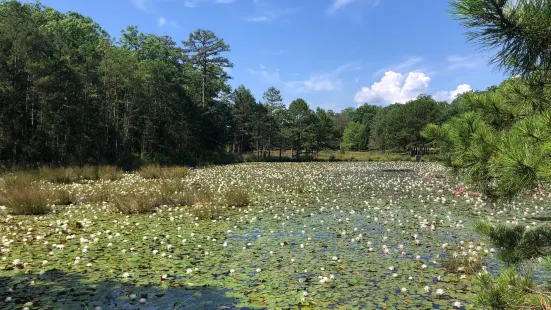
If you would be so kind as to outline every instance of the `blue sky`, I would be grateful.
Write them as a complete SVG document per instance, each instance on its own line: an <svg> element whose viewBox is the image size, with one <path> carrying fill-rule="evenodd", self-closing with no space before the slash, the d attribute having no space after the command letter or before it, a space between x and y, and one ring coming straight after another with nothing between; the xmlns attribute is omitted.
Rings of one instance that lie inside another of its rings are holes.
<svg viewBox="0 0 551 310"><path fill-rule="evenodd" d="M490 55L484 53L471 43L466 42L464 31L448 14L449 6L447 0L50 0L42 0L43 4L64 12L75 11L91 17L112 35L118 38L122 29L129 25L138 25L142 32L169 35L177 42L187 39L189 33L199 28L212 30L231 46L232 51L225 55L235 64L231 72L233 87L243 84L259 99L269 86L274 86L281 90L286 103L300 97L306 100L312 108L319 107L336 111L365 102L384 106L394 102L404 102L424 92L443 100L452 100L457 94L470 89L482 90L503 80L504 76L487 65Z"/></svg>

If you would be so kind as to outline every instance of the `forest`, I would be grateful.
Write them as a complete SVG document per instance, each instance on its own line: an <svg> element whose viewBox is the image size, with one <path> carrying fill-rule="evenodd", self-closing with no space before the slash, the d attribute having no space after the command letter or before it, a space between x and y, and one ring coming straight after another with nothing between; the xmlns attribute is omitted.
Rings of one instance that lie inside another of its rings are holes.
<svg viewBox="0 0 551 310"><path fill-rule="evenodd" d="M230 44L209 30L199 29L189 35L188 40L177 43L171 37L139 32L138 26L129 26L115 39L90 18L75 12L62 13L40 4L23 4L17 1L1 1L0 6L0 163L7 165L54 165L115 164L128 168L140 162L167 164L225 163L239 161L242 154L251 154L260 160L281 160L288 149L295 160L315 159L321 150L341 151L373 149L382 151L413 152L426 146L427 140L418 133L428 123L440 124L460 110L457 103L438 102L426 94L403 105L399 104L382 107L366 104L338 112L311 107L302 98L282 98L280 91L274 87L267 89L261 98L256 98L244 84L234 89L227 82L232 78L225 70L232 68Z"/></svg>

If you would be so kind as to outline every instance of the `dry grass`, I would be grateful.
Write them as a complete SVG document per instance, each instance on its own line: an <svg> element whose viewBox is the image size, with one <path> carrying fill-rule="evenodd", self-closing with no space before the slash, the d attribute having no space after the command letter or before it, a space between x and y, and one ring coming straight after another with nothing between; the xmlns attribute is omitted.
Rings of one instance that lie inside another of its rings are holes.
<svg viewBox="0 0 551 310"><path fill-rule="evenodd" d="M73 204L77 202L77 198L75 193L69 191L64 189L59 189L52 192L53 199L53 203L57 205L68 205Z"/></svg>
<svg viewBox="0 0 551 310"><path fill-rule="evenodd" d="M99 167L95 166L87 165L84 166L79 168L73 168L74 170L78 171L78 180L97 180L100 178L99 171ZM63 168L58 168L61 169L65 169Z"/></svg>
<svg viewBox="0 0 551 310"><path fill-rule="evenodd" d="M98 170L99 178L103 180L107 180L114 181L121 179L123 175L123 173L121 169L115 166L100 166Z"/></svg>
<svg viewBox="0 0 551 310"><path fill-rule="evenodd" d="M96 203L109 202L111 199L111 191L108 186L103 185L100 187L95 188L93 192L90 194L85 196L80 199L80 202L91 203Z"/></svg>
<svg viewBox="0 0 551 310"><path fill-rule="evenodd" d="M231 187L225 192L224 196L226 205L232 207L244 207L248 205L249 205L250 201L248 191L245 189L237 187Z"/></svg>
<svg viewBox="0 0 551 310"><path fill-rule="evenodd" d="M118 212L125 214L141 214L150 213L154 211L158 204L155 196L150 194L125 194L127 195L115 196L114 199L114 205Z"/></svg>
<svg viewBox="0 0 551 310"><path fill-rule="evenodd" d="M44 191L26 187L13 187L8 189L3 193L4 195L0 199L0 205L5 205L13 215L37 215L49 213L51 210L50 204L51 198L50 194Z"/></svg>
<svg viewBox="0 0 551 310"><path fill-rule="evenodd" d="M159 193L157 197L158 203L162 205L185 206L190 206L200 204L210 204L214 202L214 195L210 190L201 188L193 189L189 189L182 181L168 180L160 183Z"/></svg>
<svg viewBox="0 0 551 310"><path fill-rule="evenodd" d="M172 179L185 178L189 173L189 168L185 167L163 167L159 165L148 165L141 168L139 172L140 176L146 179Z"/></svg>
<svg viewBox="0 0 551 310"><path fill-rule="evenodd" d="M54 183L59 183L63 184L72 183L78 180L81 172L80 169L72 167L65 167L57 168L41 167L39 170L39 174L41 179ZM90 171L85 172L90 174Z"/></svg>
<svg viewBox="0 0 551 310"><path fill-rule="evenodd" d="M0 178L0 189L20 188L27 187L31 186L31 184L40 180L39 174L35 171L21 171L16 173L7 174Z"/></svg>

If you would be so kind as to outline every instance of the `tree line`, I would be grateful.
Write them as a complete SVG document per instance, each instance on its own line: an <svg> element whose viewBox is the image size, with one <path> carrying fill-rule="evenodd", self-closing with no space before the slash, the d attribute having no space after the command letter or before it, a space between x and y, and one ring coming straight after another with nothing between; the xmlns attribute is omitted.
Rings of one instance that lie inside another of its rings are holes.
<svg viewBox="0 0 551 310"><path fill-rule="evenodd" d="M417 133L427 123L440 123L453 110L453 106L424 95L404 105L394 105L384 108L366 104L357 108L348 108L339 113L319 108L312 110L305 100L298 98L286 106L279 90L270 87L258 101L244 85L232 89L228 83L231 78L227 72L233 65L226 55L232 48L211 31L200 29L190 34L187 40L177 43L170 37L143 33L135 26L126 27L117 41L91 19L74 12L62 13L39 3L31 4L10 0L0 2L0 162L17 165L26 164L87 164L120 163L127 165L143 160L165 163L191 164L198 161L219 162L234 160L236 155L251 153L262 159L281 159L290 150L296 160L315 158L320 151L326 149L337 151L377 149L403 151L422 147L427 141Z"/></svg>

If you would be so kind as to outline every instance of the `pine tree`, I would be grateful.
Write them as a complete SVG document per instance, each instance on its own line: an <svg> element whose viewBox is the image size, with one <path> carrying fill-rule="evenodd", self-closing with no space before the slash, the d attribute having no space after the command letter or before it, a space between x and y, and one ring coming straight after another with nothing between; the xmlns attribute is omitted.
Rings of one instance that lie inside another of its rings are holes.
<svg viewBox="0 0 551 310"><path fill-rule="evenodd" d="M520 194L549 184L551 175L551 2L546 0L458 0L451 2L452 13L468 30L468 39L479 43L482 47L497 52L491 60L492 64L514 76L501 84L484 92L473 92L463 95L459 101L463 111L440 126L432 124L425 127L422 133L424 137L431 139L444 155L446 164L462 172L466 179L485 193L486 197L497 200L510 199ZM507 269L495 277L484 271L476 280L480 290L474 299L475 304L486 309L551 309L551 294L535 283L533 275L533 263L542 262L551 272L551 228L547 226L528 228L520 226L495 225L480 222L476 224L476 230L489 238L498 251L498 257L508 265Z"/></svg>

